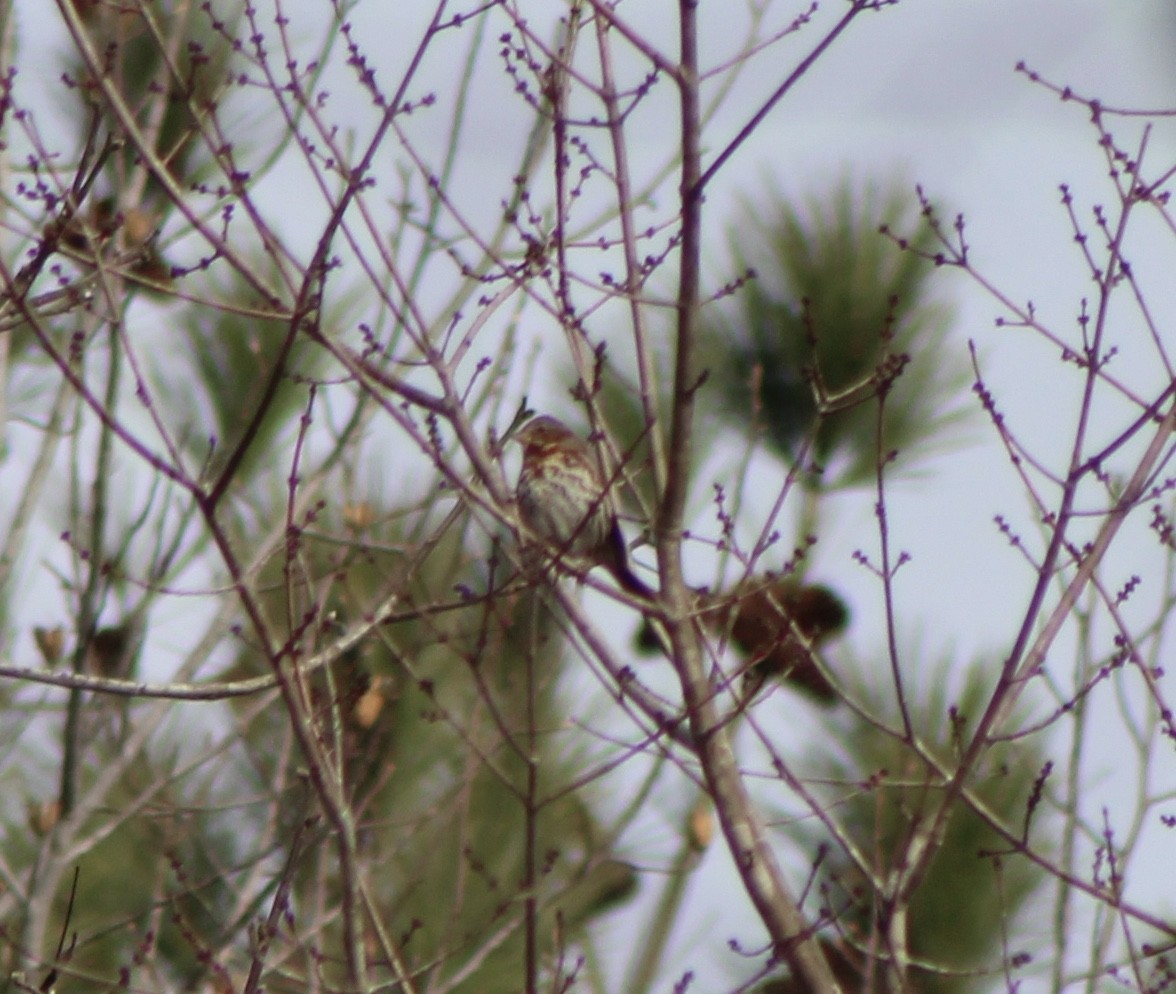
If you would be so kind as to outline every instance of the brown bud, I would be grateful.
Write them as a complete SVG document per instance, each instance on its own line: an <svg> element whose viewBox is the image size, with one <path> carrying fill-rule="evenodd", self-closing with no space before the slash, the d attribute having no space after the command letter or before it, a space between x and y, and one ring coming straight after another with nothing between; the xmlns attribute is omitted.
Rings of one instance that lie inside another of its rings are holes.
<svg viewBox="0 0 1176 994"><path fill-rule="evenodd" d="M714 814L709 800L703 796L694 806L689 813L687 828L690 843L695 850L701 852L708 848L714 836Z"/></svg>
<svg viewBox="0 0 1176 994"><path fill-rule="evenodd" d="M380 675L371 678L370 682L353 707L352 715L357 725L363 729L370 729L376 722L388 702L391 682L390 678Z"/></svg>
<svg viewBox="0 0 1176 994"><path fill-rule="evenodd" d="M61 812L61 805L59 799L52 799L46 801L38 802L30 800L27 804L27 819L30 829L36 837L42 838L50 832L60 820Z"/></svg>
<svg viewBox="0 0 1176 994"><path fill-rule="evenodd" d="M34 627L33 633L36 644L47 666L54 669L60 661L64 647L65 632L61 626L56 626L52 628Z"/></svg>

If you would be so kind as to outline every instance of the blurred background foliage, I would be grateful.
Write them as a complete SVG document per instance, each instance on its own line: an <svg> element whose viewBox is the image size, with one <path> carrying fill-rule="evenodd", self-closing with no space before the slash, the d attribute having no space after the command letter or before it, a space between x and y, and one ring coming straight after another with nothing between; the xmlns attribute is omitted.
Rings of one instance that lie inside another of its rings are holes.
<svg viewBox="0 0 1176 994"><path fill-rule="evenodd" d="M307 410L310 385L323 377L327 353L301 335L291 332L290 321L267 318L259 310L256 292L237 278L222 279L204 274L198 281L200 295L224 302L218 310L191 307L172 312L152 333L158 347L151 352L153 377L165 388L159 391L165 420L190 460L192 474L212 482L223 471L244 440L248 442L237 463L235 486L248 489L257 473L272 471L274 452L282 450L299 426L299 416ZM334 305L322 319L332 326L342 326L354 320L357 303ZM266 255L256 254L255 270L276 277L277 272ZM260 410L263 418L255 423L254 414Z"/></svg>
<svg viewBox="0 0 1176 994"><path fill-rule="evenodd" d="M811 846L822 845L829 856L821 867L820 884L827 903L838 911L838 928L848 960L865 963L864 950L876 951L875 975L883 975L891 944L887 932L896 913L904 917L902 936L911 964L909 985L921 994L958 994L992 987L992 965L1025 952L1024 913L1046 879L1042 867L1013 851L1014 846L968 804L956 804L947 818L941 844L922 882L905 904L896 901L890 886L918 836L931 830L930 820L945 784L939 772L903 739L901 715L892 691L879 680L850 676L851 693L871 720L844 711L828 717L836 747L811 756L814 781L830 785L823 792L842 829L869 866L854 865L832 840L810 832ZM991 694L992 665L980 659L965 667L924 654L907 660L905 703L920 744L944 769L951 770ZM1047 764L1040 739L1021 738L993 745L968 787L985 812L1018 839L1029 822L1036 843L1049 839L1051 814L1034 789ZM864 667L850 667L850 674L863 672Z"/></svg>
<svg viewBox="0 0 1176 994"><path fill-rule="evenodd" d="M728 241L736 272L750 275L737 292L703 309L702 364L716 379L709 413L740 435L762 431L766 448L790 464L798 458L802 442L810 442L809 462L822 472L800 476L801 482L825 488L860 485L874 480L880 452L900 451L903 467L926 459L953 439L945 430L961 420L968 372L948 348L952 309L935 297L931 284L933 265L914 252L901 250L878 230L883 226L906 238L915 250L929 249L931 235L920 219L909 189L896 183L856 183L848 179L799 199L770 189L745 201L738 218L728 226ZM879 406L868 388L887 356L908 359L887 395L881 437L878 431ZM832 413L824 405L848 392L859 401Z"/></svg>
<svg viewBox="0 0 1176 994"><path fill-rule="evenodd" d="M566 647L550 609L534 587L512 580L507 593L495 593L495 578L470 551L471 536L460 526L446 529L437 543L423 547L415 531L416 515L370 501L327 510L301 545L296 567L303 579L291 585L285 556L279 552L263 569L263 588L271 591L267 609L273 617L307 618L310 603L288 601L292 586L311 596L329 576L331 596L314 613L332 620L323 631L304 635L328 645L349 620L364 617L389 589L399 592L390 620L373 634L306 680L320 734L330 738L360 831L361 854L381 869L371 888L389 934L404 937L403 954L410 969L425 977L465 977L453 991L515 992L525 948L519 913L529 844L541 914L540 946L545 959L560 952L554 942L576 942L589 922L635 891L636 873L612 853L590 804L594 789L568 790L585 762L562 734L571 705L559 689ZM272 748L289 734L286 711L277 700L241 729L261 784L295 782L300 758L296 750ZM265 662L244 649L223 677L236 680L265 673ZM305 960L287 976L267 978L269 989L299 991L315 964ZM316 856L297 876L307 902L317 890L325 867ZM536 812L534 839L528 844L527 810ZM289 769L271 767L283 758Z"/></svg>

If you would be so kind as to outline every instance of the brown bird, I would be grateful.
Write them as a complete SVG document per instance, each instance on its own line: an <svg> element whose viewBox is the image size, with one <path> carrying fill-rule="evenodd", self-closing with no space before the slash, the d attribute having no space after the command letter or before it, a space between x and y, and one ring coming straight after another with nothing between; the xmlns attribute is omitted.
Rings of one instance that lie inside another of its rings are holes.
<svg viewBox="0 0 1176 994"><path fill-rule="evenodd" d="M812 649L843 630L848 621L848 612L843 602L828 588L818 585L803 585L790 578L774 577L754 577L744 581L703 610L701 618L710 629L720 635L729 634L731 642L743 652L748 662L747 679L757 688L769 677L777 677L806 692L822 703L831 704L837 700L836 692L813 659Z"/></svg>
<svg viewBox="0 0 1176 994"><path fill-rule="evenodd" d="M822 704L831 705L837 701L837 693L814 661L812 650L842 631L848 622L848 611L839 597L828 588L820 585L804 585L791 578L771 575L746 578L727 593L712 594L704 590L698 590L700 622L716 637L726 638L746 659L746 679L753 694L768 677L775 677L806 693ZM650 653L658 651L663 644L648 623L637 634L637 648Z"/></svg>
<svg viewBox="0 0 1176 994"><path fill-rule="evenodd" d="M635 575L629 565L628 554L613 502L587 442L554 417L539 416L526 423L514 437L523 446L523 461L516 488L517 501L521 517L529 529L550 543L563 555L605 567L625 591L650 599L654 591Z"/></svg>

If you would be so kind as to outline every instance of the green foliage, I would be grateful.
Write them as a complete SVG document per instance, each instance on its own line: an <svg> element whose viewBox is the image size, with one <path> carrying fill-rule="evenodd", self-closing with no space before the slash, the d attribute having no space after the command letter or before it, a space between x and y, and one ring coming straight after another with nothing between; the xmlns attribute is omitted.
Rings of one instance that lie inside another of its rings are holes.
<svg viewBox="0 0 1176 994"><path fill-rule="evenodd" d="M178 989L186 989L206 972L199 950L217 947L237 924L231 918L237 833L218 812L216 799L200 784L177 778L175 757L156 762L144 756L107 794L108 804L89 817L82 831L94 841L76 861L76 891L69 902L75 876L69 872L60 880L54 905L58 918L68 930L70 989L77 991L108 991L110 978L129 968L135 959L150 958ZM115 745L108 728L95 727L88 780L99 775L104 767L100 757ZM109 724L115 711L100 701L87 717L94 725ZM10 848L7 855L18 865L35 856L25 845Z"/></svg>
<svg viewBox="0 0 1176 994"><path fill-rule="evenodd" d="M181 189L210 164L208 143L202 140L203 118L222 96L229 68L231 49L226 37L212 30L211 21L199 5L172 2L148 3L140 7L87 0L70 0L124 106L143 133L152 140L152 150ZM109 190L126 191L128 179L141 165L141 152L128 143L124 151L111 162L108 178ZM133 207L150 211L167 211L171 206L156 176L148 175L138 200ZM83 82L75 91L84 101L107 105L83 60L77 59L69 72L72 79ZM231 37L242 13L239 8L219 3L213 5L227 34ZM103 105L103 113L118 117L116 109ZM79 114L74 119L83 123L87 116ZM170 41L182 37L181 45Z"/></svg>
<svg viewBox="0 0 1176 994"><path fill-rule="evenodd" d="M882 451L898 450L915 459L927 458L928 445L955 416L950 413L965 371L951 360L947 346L948 310L929 299L930 264L913 252L904 252L878 231L880 223L906 236L914 248L926 247L928 234L911 215L909 198L897 191L881 193L871 186L859 192L847 182L798 206L777 194L765 202L748 200L728 236L740 272L755 272L732 299L705 313L703 353L720 386L716 414L740 431L758 419L771 449L789 462L797 460L803 442L812 441L810 461L829 471L823 486L860 484L873 476L879 457L877 424L879 367L890 356L910 359L886 399ZM843 410L830 411L818 400L818 381L828 400L846 392L863 397Z"/></svg>
<svg viewBox="0 0 1176 994"><path fill-rule="evenodd" d="M312 378L323 367L324 352L300 336L290 345L290 322L258 317L256 295L237 281L219 287L214 280L208 293L225 302L221 309L194 308L181 311L174 324L154 332L160 344L150 352L156 376L169 387L159 394L169 408L164 412L196 467L203 467L206 479L212 479L225 470L227 462L240 446L246 446L236 472L236 482L248 483L259 470L272 470L277 438L289 435L308 400L308 389L303 381Z"/></svg>
<svg viewBox="0 0 1176 994"><path fill-rule="evenodd" d="M827 782L852 785L849 791L829 803L858 852L874 862L867 867L853 865L834 841L822 874L833 906L839 910L839 928L858 950L887 948L888 888L906 862L912 840L929 830L941 798L943 778L900 736L901 721L892 693L859 687L854 695L881 724L867 723L850 713L830 719L839 726L831 740L840 743L841 753L823 753L814 776ZM907 950L912 963L911 982L919 994L958 994L988 985L985 973L1001 966L1002 934L1045 878L1039 866L1010 852L1010 844L966 801L959 801L948 816L942 841L924 879L904 907ZM978 719L991 691L991 668L978 662L967 670L955 695L951 695L947 662L908 675L907 701L921 745L949 771L967 738L968 724ZM1045 758L1029 739L993 745L968 786L984 810L1015 834L1020 831ZM1033 815L1038 829L1045 814L1038 808ZM876 784L862 790L876 776Z"/></svg>
<svg viewBox="0 0 1176 994"><path fill-rule="evenodd" d="M389 934L404 938L403 953L409 968L426 976L468 975L453 991L516 992L525 956L522 914L528 858L536 873L529 889L538 899L541 954L554 954L557 935L570 942L592 920L629 895L637 883L632 869L609 855L584 790L566 791L583 766L558 733L570 708L557 689L565 645L534 586L492 594L490 576L469 551L475 541L459 527L449 527L440 540L418 556L420 515L371 503L325 508L291 565L282 550L263 568L261 584L270 616L298 621L309 605L288 598L291 590L320 591L322 577L332 577L331 596L321 614L339 619L306 634L307 651L338 636L340 624L363 616L383 593L399 591L391 621L323 671L306 675L318 732L332 742L359 829L361 853L381 869L367 881ZM287 712L277 701L258 714L243 702L239 712L252 714L243 735L252 757L242 772L257 788L294 779L299 758L274 749L288 724ZM295 891L308 901L322 886L322 861L331 859L329 846L300 864ZM262 672L256 655L244 649L225 676L236 679ZM301 989L274 975L267 981L273 990ZM317 539L317 535L354 534L354 543ZM301 580L291 583L282 573L292 567ZM533 842L529 843L528 818L534 821ZM316 968L308 961L293 973Z"/></svg>

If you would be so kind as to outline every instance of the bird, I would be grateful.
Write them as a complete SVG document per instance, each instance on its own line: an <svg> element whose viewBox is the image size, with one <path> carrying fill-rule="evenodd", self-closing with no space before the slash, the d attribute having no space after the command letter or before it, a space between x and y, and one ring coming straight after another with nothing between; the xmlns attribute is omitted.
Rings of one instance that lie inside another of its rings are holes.
<svg viewBox="0 0 1176 994"><path fill-rule="evenodd" d="M516 489L517 506L522 520L528 529L554 547L559 554L605 568L626 592L651 600L655 591L635 575L629 564L628 552L612 498L587 442L554 417L543 415L529 420L513 435L524 451Z"/></svg>
<svg viewBox="0 0 1176 994"><path fill-rule="evenodd" d="M805 584L787 576L771 573L746 578L728 591L715 593L702 588L695 590L697 618L712 636L728 640L746 658L745 683L754 694L768 677L777 677L826 707L837 703L839 696L813 658L813 649L842 632L850 618L844 602L830 588L817 584ZM638 651L646 655L664 651L664 642L647 622L638 632L635 640Z"/></svg>
<svg viewBox="0 0 1176 994"><path fill-rule="evenodd" d="M824 585L800 583L791 578L770 575L744 580L733 590L704 607L701 613L702 622L715 633L725 636L745 654L748 663L747 682L757 690L769 676L779 678L825 705L835 704L839 698L836 691L813 659L813 649L842 631L848 622L848 611L840 598Z"/></svg>

